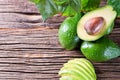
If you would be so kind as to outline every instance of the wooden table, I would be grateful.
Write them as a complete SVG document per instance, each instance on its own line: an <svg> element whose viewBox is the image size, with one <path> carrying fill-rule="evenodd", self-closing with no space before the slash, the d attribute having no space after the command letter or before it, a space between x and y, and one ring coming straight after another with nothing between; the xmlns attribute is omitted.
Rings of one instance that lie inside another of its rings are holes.
<svg viewBox="0 0 120 80"><path fill-rule="evenodd" d="M41 17L39 13L34 4L31 3L26 0L0 0L0 51L0 80L58 80L59 77L57 73L64 63L73 58L77 58L84 57L79 50L68 51L62 48L59 43L58 40L58 28L60 24L63 20L64 18L57 16L47 20L47 24L42 23ZM103 63L97 63L93 62L93 63L95 67L98 78L98 80L120 80L120 57ZM115 23L115 27L113 31L109 36L113 41L115 41L120 47L120 20L116 19ZM104 3L105 0L102 2Z"/></svg>

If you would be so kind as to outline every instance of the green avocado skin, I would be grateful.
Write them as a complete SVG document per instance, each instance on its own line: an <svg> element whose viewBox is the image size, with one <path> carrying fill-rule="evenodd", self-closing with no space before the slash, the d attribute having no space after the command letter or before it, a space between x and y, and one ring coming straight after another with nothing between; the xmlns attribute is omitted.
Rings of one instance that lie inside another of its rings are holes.
<svg viewBox="0 0 120 80"><path fill-rule="evenodd" d="M81 50L84 55L84 56L93 61L98 62L108 61L109 60L117 57L120 56L120 48L111 40L105 37L102 38L96 41L92 42L84 41L81 46Z"/></svg>
<svg viewBox="0 0 120 80"><path fill-rule="evenodd" d="M73 17L70 17L66 18L62 24L61 25L59 29L58 35L59 41L62 47L68 50L71 50L75 48L80 41L79 37L77 35L77 26L78 22L81 17L81 14L78 14Z"/></svg>

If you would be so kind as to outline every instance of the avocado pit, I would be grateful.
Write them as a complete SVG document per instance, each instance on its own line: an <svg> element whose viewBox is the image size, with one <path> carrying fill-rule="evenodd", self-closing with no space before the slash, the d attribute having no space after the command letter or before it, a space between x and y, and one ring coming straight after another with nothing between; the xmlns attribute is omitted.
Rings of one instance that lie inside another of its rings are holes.
<svg viewBox="0 0 120 80"><path fill-rule="evenodd" d="M86 21L86 22L84 26L84 28L87 33L87 34L92 35L98 34L103 28L105 24L105 21L103 17L96 17L92 18Z"/></svg>

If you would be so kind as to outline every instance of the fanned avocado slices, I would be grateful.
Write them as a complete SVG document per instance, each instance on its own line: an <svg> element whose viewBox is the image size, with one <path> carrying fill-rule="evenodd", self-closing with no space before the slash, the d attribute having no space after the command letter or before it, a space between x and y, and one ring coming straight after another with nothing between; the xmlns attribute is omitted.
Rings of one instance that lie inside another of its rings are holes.
<svg viewBox="0 0 120 80"><path fill-rule="evenodd" d="M76 59L70 60L66 63L64 64L62 68L61 68L59 72L59 76L61 76L60 79L61 80L96 80L96 76L94 68L91 62L90 63L87 59L83 58L79 58L79 60L77 57Z"/></svg>

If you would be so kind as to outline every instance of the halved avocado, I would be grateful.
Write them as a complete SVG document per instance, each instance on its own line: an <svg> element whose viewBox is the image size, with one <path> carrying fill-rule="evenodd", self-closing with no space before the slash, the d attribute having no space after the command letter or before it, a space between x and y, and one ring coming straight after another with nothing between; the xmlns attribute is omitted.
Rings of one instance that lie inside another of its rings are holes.
<svg viewBox="0 0 120 80"><path fill-rule="evenodd" d="M87 13L82 17L78 23L77 28L77 33L79 38L86 41L94 41L100 38L105 35L110 33L111 32L113 28L114 20L115 19L117 14L116 11L114 11L112 6L108 5L104 7L103 7Z"/></svg>

